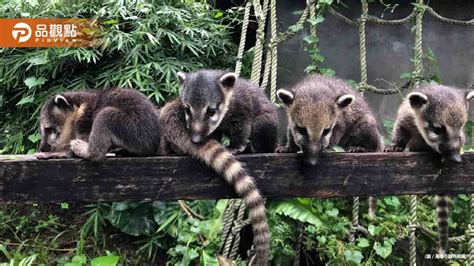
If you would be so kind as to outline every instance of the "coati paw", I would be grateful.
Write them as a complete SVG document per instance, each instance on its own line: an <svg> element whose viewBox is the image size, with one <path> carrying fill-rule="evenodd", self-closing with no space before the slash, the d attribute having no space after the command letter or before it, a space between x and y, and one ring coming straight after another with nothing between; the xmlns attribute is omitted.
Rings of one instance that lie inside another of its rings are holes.
<svg viewBox="0 0 474 266"><path fill-rule="evenodd" d="M384 152L403 152L404 150L404 148L396 146L387 146L386 148L385 146Z"/></svg>
<svg viewBox="0 0 474 266"><path fill-rule="evenodd" d="M36 154L36 158L39 160L45 160L54 158L53 153L47 152L40 152Z"/></svg>
<svg viewBox="0 0 474 266"><path fill-rule="evenodd" d="M70 147L73 153L78 156L82 158L87 158L88 156L88 143L82 140L77 139L70 141Z"/></svg>
<svg viewBox="0 0 474 266"><path fill-rule="evenodd" d="M368 151L367 148L361 147L349 147L345 150L350 153L366 152Z"/></svg>
<svg viewBox="0 0 474 266"><path fill-rule="evenodd" d="M240 146L236 148L228 148L228 151L234 155L240 154L241 153L245 150L246 146Z"/></svg>
<svg viewBox="0 0 474 266"><path fill-rule="evenodd" d="M42 160L55 159L69 158L74 157L72 156L74 155L69 152L40 152L35 155L38 160Z"/></svg>
<svg viewBox="0 0 474 266"><path fill-rule="evenodd" d="M278 153L295 153L298 151L294 149L289 146L281 146L277 148L276 148L275 152Z"/></svg>

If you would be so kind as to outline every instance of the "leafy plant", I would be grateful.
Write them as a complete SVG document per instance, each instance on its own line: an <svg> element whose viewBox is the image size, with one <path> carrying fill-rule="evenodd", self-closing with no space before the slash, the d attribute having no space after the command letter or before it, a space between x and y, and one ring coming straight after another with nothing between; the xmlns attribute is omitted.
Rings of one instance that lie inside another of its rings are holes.
<svg viewBox="0 0 474 266"><path fill-rule="evenodd" d="M70 1L60 0L50 4L46 1L11 1L0 4L0 17L80 17L100 19L101 36L96 47L90 48L12 49L0 49L0 86L3 90L0 94L0 111L3 115L0 119L0 153L33 153L39 139L36 124L40 104L50 95L65 90L80 90L91 88L122 87L134 88L146 94L158 104L176 95L179 87L176 77L177 71L190 71L211 66L215 68L227 68L234 60L236 48L230 37L230 27L223 22L227 19L225 12L215 10L206 2L182 1L161 1L157 0L116 2L104 0L86 1ZM231 18L237 16L232 13Z"/></svg>

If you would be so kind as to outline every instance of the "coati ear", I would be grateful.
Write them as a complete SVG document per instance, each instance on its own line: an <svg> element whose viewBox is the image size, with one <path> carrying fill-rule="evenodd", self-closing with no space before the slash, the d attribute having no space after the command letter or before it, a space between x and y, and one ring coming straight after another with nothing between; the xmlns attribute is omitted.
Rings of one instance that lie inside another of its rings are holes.
<svg viewBox="0 0 474 266"><path fill-rule="evenodd" d="M426 95L420 92L413 92L407 95L407 99L409 100L411 106L414 108L418 109L424 106L428 101L428 99Z"/></svg>
<svg viewBox="0 0 474 266"><path fill-rule="evenodd" d="M276 91L278 98L287 106L291 105L293 103L294 99L294 95L291 91L284 89L280 89Z"/></svg>
<svg viewBox="0 0 474 266"><path fill-rule="evenodd" d="M69 102L67 100L63 95L56 95L54 101L56 106L62 109L71 108L71 106Z"/></svg>
<svg viewBox="0 0 474 266"><path fill-rule="evenodd" d="M186 73L182 72L178 72L177 75L179 80L181 84L186 80Z"/></svg>
<svg viewBox="0 0 474 266"><path fill-rule="evenodd" d="M465 97L467 101L470 101L473 97L474 99L474 91L470 90L472 91L469 91L467 92Z"/></svg>
<svg viewBox="0 0 474 266"><path fill-rule="evenodd" d="M235 73L229 72L231 73L227 73L223 75L222 75L219 81L224 88L228 90L231 89L233 89L234 86L237 78L237 76Z"/></svg>
<svg viewBox="0 0 474 266"><path fill-rule="evenodd" d="M354 101L355 97L354 95L350 94L346 94L339 96L336 101L336 103L339 107L340 108L344 108L348 106Z"/></svg>

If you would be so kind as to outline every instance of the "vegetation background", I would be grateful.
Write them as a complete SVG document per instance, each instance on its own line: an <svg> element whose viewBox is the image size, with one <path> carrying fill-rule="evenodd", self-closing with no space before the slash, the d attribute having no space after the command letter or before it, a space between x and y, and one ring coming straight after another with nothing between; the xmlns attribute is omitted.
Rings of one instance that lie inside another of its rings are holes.
<svg viewBox="0 0 474 266"><path fill-rule="evenodd" d="M134 88L146 94L158 105L177 95L179 87L175 78L177 71L191 71L207 67L232 69L235 63L236 43L231 39L242 16L242 8L219 10L206 1L188 0L92 1L66 0L43 1L39 0L0 0L0 17L73 17L96 18L103 22L101 26L102 41L98 47L87 49L0 49L0 153L35 153L40 138L37 128L37 115L42 102L49 96L61 91L91 88L122 87ZM175 202L119 202L88 205L75 203L43 204L0 202L0 262L4 265L53 264L74 266L79 265L124 265L146 263L161 265L217 265L216 254L221 243L219 233L222 227L222 216L228 200L186 201L184 206ZM272 261L276 265L290 265L296 254L295 248L301 240L301 265L312 265L323 262L329 265L404 265L407 260L408 212L408 197L380 197L377 219L371 221L363 214L360 223L368 229L367 235L360 235L354 244L347 243L351 221L351 198L320 200L299 198L293 199L269 200L267 204L273 239ZM469 196L461 195L453 199L453 214L450 221L452 235L461 235L467 227L469 212ZM436 230L433 197L423 197L418 207L419 222L431 229ZM436 239L427 235L419 235L418 254L436 253ZM317 58L307 71L318 71L317 64L323 59L316 48L317 39L308 36L308 52L312 58ZM249 73L252 54L251 48L244 58L244 77ZM452 245L451 253L466 254L466 245ZM385 121L385 125L390 132L393 121ZM324 74L333 75L334 70L324 69ZM367 205L363 202L362 213L367 214ZM312 22L320 24L322 17ZM464 262L450 261L455 265ZM333 1L325 0L329 6Z"/></svg>

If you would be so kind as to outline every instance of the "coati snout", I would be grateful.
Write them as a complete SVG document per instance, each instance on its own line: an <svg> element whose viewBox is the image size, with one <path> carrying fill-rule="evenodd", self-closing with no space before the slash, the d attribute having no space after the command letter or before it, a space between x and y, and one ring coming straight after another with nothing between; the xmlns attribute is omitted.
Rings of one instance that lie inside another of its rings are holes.
<svg viewBox="0 0 474 266"><path fill-rule="evenodd" d="M342 93L332 99L323 97L319 98L307 97L310 95L302 95L302 97L296 97L292 91L281 89L276 92L280 99L286 106L288 110L289 125L289 129L292 133L294 142L301 150L305 158L305 163L312 166L316 164L322 150L330 145L330 141L333 133L333 130L343 110L351 104L355 98L354 94Z"/></svg>
<svg viewBox="0 0 474 266"><path fill-rule="evenodd" d="M419 132L428 146L443 156L443 159L452 161L458 163L462 161L461 156L461 151L465 141L465 138L463 130L464 126L467 121L468 107L468 102L474 95L472 91L460 93L455 89L442 86L432 86L430 92L418 91L410 93L407 97L409 103L412 109L416 126Z"/></svg>
<svg viewBox="0 0 474 266"><path fill-rule="evenodd" d="M81 106L73 105L62 95L57 95L45 104L42 108L39 121L40 125L41 142L39 148L40 152L47 152L62 151L68 146L70 141L74 136L74 125L76 121L80 116L82 108Z"/></svg>
<svg viewBox="0 0 474 266"><path fill-rule="evenodd" d="M196 144L202 143L207 137L215 131L228 111L229 104L233 95L234 85L237 78L234 73L226 73L217 78L213 75L206 75L206 72L192 73L187 73L179 72L178 77L182 84L181 100L183 104L186 121L186 126L189 130L191 141Z"/></svg>

